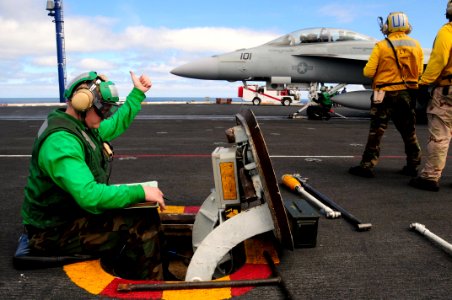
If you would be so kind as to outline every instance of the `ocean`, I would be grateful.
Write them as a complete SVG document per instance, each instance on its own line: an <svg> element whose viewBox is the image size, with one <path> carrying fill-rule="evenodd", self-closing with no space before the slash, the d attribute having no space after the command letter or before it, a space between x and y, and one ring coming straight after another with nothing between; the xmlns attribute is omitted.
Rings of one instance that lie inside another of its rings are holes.
<svg viewBox="0 0 452 300"><path fill-rule="evenodd" d="M177 102L184 103L203 102L207 102L216 103L217 98L209 97L149 97L144 101L149 103L156 102ZM27 104L52 103L59 104L59 98L0 98L0 104ZM231 99L231 102L243 102L242 98L218 98L221 99Z"/></svg>

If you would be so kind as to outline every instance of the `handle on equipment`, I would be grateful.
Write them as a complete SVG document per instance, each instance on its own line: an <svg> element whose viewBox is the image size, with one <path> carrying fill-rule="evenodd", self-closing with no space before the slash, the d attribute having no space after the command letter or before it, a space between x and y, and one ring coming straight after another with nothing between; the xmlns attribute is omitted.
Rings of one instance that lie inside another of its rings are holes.
<svg viewBox="0 0 452 300"><path fill-rule="evenodd" d="M286 186L293 191L297 191L297 189L301 187L301 185L299 181L296 178L289 174L284 174L282 177L282 183Z"/></svg>
<svg viewBox="0 0 452 300"><path fill-rule="evenodd" d="M301 184L294 176L289 174L286 174L282 176L282 183L285 185L290 189L299 193L311 203L318 207L323 214L328 218L337 218L341 216L340 212L333 211L332 209L317 199L306 191Z"/></svg>

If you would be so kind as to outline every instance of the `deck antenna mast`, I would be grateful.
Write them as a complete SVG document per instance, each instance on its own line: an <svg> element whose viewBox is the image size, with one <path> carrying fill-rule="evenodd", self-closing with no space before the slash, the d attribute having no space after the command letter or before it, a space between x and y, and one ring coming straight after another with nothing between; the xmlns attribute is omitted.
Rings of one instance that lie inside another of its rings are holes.
<svg viewBox="0 0 452 300"><path fill-rule="evenodd" d="M54 17L54 21L56 30L57 59L58 68L59 90L59 98L61 103L65 102L64 94L66 79L66 59L65 54L64 31L64 24L63 17L62 0L47 0L46 10L49 11L48 16Z"/></svg>

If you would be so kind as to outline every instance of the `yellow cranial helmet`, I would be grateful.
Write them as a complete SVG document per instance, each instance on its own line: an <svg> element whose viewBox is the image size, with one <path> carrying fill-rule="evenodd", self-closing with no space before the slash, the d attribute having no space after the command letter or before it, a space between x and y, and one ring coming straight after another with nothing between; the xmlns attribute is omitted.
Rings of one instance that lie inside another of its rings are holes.
<svg viewBox="0 0 452 300"><path fill-rule="evenodd" d="M388 15L387 20L383 27L382 28L382 33L387 34L395 32L404 32L408 34L411 32L412 28L408 20L408 19L407 15L402 12L393 12Z"/></svg>

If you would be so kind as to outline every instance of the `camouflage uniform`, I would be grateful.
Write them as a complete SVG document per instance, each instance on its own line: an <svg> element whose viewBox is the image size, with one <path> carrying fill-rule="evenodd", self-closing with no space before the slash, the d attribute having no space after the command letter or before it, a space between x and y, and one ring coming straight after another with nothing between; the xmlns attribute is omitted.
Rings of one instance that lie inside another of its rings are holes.
<svg viewBox="0 0 452 300"><path fill-rule="evenodd" d="M421 178L438 182L441 177L442 171L445 167L447 155L452 133L452 90L447 86L445 87L438 87L434 89L431 102L427 108L429 126L428 127L430 136L427 146L427 160L420 174ZM445 95L443 94L444 88L449 90Z"/></svg>
<svg viewBox="0 0 452 300"><path fill-rule="evenodd" d="M102 257L102 264L106 270L119 277L130 279L148 279L163 280L163 271L161 253L163 235L160 224L157 208L140 208L138 209L122 209L110 211L99 215L89 215L79 218L68 224L50 229L38 229L30 225L26 226L30 239L29 245L34 255L56 256L87 255L95 257Z"/></svg>
<svg viewBox="0 0 452 300"><path fill-rule="evenodd" d="M438 184L445 166L452 133L452 39L452 1L448 1L446 16L450 21L442 26L438 32L436 37L427 67L421 78L419 83L423 85L434 85L433 93L432 97L429 101L427 109L428 119L428 127L430 135L427 147L426 162L421 172L417 183L430 183L434 191L439 188ZM419 187L419 185L414 182L414 186Z"/></svg>
<svg viewBox="0 0 452 300"><path fill-rule="evenodd" d="M415 131L415 114L414 110L415 102L406 89L399 91L387 91L383 102L379 104L372 103L371 112L371 121L368 139L365 150L362 156L362 160L360 166L364 168L373 168L378 162L380 151L380 143L385 131L388 126L388 122L392 119L397 129L400 133L404 142L406 156L407 166L415 168L420 164L421 158L421 151Z"/></svg>

